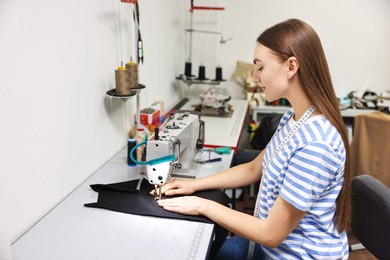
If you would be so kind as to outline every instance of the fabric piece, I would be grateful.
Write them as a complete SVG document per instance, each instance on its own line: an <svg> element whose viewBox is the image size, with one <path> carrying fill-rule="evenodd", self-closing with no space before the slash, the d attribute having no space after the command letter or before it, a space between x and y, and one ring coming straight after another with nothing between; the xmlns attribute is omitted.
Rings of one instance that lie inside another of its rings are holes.
<svg viewBox="0 0 390 260"><path fill-rule="evenodd" d="M212 259L224 242L227 236L228 231L204 216L197 216L185 215L167 211L160 207L154 199L149 193L155 188L144 178L139 186L139 180L108 184L95 184L90 186L93 190L99 193L97 202L84 204L85 207L100 208L120 212L138 215L160 217L184 220L201 222L214 224L214 239L210 249L209 257ZM208 191L202 191L194 193L193 195L215 201L226 206L231 206L231 200L222 190L210 190Z"/></svg>
<svg viewBox="0 0 390 260"><path fill-rule="evenodd" d="M390 188L390 175L389 171L390 167L390 116L378 111L356 116L354 120L354 130L353 139L351 145L351 171L353 176L364 174L369 174Z"/></svg>
<svg viewBox="0 0 390 260"><path fill-rule="evenodd" d="M85 207L101 208L126 213L139 215L161 217L194 221L214 224L211 220L203 216L197 216L185 215L167 211L160 207L154 199L149 193L155 188L144 178L139 190L136 189L138 182L138 180L109 184L99 184L91 185L91 188L95 191L99 193L97 202L84 204ZM202 191L192 194L196 196L209 199L217 202L228 207L231 202L230 198L221 190L212 190L208 191Z"/></svg>

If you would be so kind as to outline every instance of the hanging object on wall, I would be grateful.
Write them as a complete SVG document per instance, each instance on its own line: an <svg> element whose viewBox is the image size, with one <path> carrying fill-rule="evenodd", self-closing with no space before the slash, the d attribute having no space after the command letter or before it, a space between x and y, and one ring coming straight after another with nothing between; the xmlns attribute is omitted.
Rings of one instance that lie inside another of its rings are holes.
<svg viewBox="0 0 390 260"><path fill-rule="evenodd" d="M203 84L218 85L221 81L225 81L222 78L222 71L218 71L216 78L216 80L210 80L206 77L205 72L206 70L204 65L202 63L199 67L198 73L198 77L196 79L194 74L192 76L192 51L193 33L203 33L209 34L220 35L221 39L220 44L225 43L227 41L224 41L221 33L220 32L201 30L195 30L193 27L193 12L197 10L212 11L222 11L226 9L223 7L194 6L194 0L190 0L191 6L189 11L190 13L190 27L185 31L189 33L189 45L188 58L185 64L185 69L184 73L175 78L182 81L188 86L186 97L183 99L184 103L189 99L190 86L194 84Z"/></svg>
<svg viewBox="0 0 390 260"><path fill-rule="evenodd" d="M190 28L185 31L188 31L190 33L189 52L189 56L188 61L191 62L192 54L192 40L193 32L206 33L216 34L220 35L222 33L216 32L207 31L195 30L193 27L193 11L195 10L199 10L218 11L222 11L226 8L220 7L215 7L195 6L194 4L194 0L190 0L191 4L190 11L189 9L190 15Z"/></svg>
<svg viewBox="0 0 390 260"><path fill-rule="evenodd" d="M143 43L141 35L140 26L139 27L140 22L139 8L138 2L136 0L133 16L137 29L138 33L137 44L137 63L139 64L144 62L144 56Z"/></svg>
<svg viewBox="0 0 390 260"><path fill-rule="evenodd" d="M191 0L191 7L189 11L192 12L195 10L203 10L220 11L225 10L225 8L223 7L218 7L202 6L194 6L194 0Z"/></svg>
<svg viewBox="0 0 390 260"><path fill-rule="evenodd" d="M126 3L134 4L133 13L133 17L135 29L135 45L136 49L135 54L136 58L135 59L137 64L128 64L127 66L129 73L134 77L131 77L130 83L132 87L131 89L136 91L136 114L135 123L137 131L137 136L143 133L143 127L140 121L140 90L146 87L139 83L138 70L138 66L144 62L144 53L143 44L140 27L139 25L140 21L140 14L138 2L137 0L121 0L121 2ZM136 65L137 67L133 66Z"/></svg>
<svg viewBox="0 0 390 260"><path fill-rule="evenodd" d="M143 43L141 35L140 27L139 26L140 20L138 0L121 0L122 3L125 3L134 4L133 15L133 17L135 25L135 31L137 35L136 40L136 60L138 64L142 63L143 65L144 59L144 54Z"/></svg>
<svg viewBox="0 0 390 260"><path fill-rule="evenodd" d="M136 0L121 0L121 2L126 3L130 3L134 4L138 1Z"/></svg>

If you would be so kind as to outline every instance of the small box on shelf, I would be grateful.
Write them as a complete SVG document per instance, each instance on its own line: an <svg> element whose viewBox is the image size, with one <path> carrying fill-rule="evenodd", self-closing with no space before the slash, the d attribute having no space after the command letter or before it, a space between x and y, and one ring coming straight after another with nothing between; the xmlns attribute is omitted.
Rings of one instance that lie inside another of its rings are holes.
<svg viewBox="0 0 390 260"><path fill-rule="evenodd" d="M144 108L144 109L140 111L140 123L144 125L151 125L155 123L159 120L160 116L160 110L156 108Z"/></svg>

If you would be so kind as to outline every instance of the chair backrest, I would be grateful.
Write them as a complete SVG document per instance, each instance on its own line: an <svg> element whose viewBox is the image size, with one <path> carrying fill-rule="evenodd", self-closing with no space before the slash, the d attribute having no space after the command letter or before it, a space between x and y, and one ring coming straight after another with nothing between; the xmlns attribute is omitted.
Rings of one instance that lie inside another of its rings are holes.
<svg viewBox="0 0 390 260"><path fill-rule="evenodd" d="M266 115L262 117L262 119L255 132L251 142L251 145L253 149L262 150L264 149L274 134L276 130L283 115L284 114L280 114L273 113Z"/></svg>
<svg viewBox="0 0 390 260"><path fill-rule="evenodd" d="M354 233L367 250L379 259L390 259L390 189L373 177L369 175L359 175L352 179L351 193L352 205L352 219L351 226Z"/></svg>

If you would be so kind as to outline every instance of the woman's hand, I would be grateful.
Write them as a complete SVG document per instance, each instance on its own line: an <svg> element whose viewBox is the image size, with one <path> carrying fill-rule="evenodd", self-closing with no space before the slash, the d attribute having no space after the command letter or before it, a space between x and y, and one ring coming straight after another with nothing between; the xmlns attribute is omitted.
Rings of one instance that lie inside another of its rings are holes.
<svg viewBox="0 0 390 260"><path fill-rule="evenodd" d="M160 200L157 202L159 206L163 207L165 210L188 215L202 215L202 212L204 212L204 209L208 200L195 196L186 196L182 197L172 198Z"/></svg>
<svg viewBox="0 0 390 260"><path fill-rule="evenodd" d="M188 195L193 194L196 190L194 186L193 180L185 180L173 179L161 187L161 191L162 195L168 196L181 195ZM151 195L154 195L154 191L151 191Z"/></svg>

